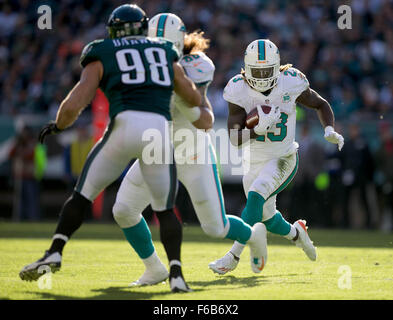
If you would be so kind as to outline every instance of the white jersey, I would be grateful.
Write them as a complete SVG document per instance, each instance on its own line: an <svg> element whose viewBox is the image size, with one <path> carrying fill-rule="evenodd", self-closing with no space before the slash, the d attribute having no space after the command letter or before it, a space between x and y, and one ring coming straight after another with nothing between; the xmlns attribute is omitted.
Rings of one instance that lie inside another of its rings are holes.
<svg viewBox="0 0 393 320"><path fill-rule="evenodd" d="M204 85L209 83L213 80L215 68L214 64L208 56L202 52L198 52L196 53L183 56L180 63L183 67L187 76L198 86ZM176 133L179 129L187 129L194 134L195 138L198 132L199 135L208 135L202 130L195 128L192 124L179 110L176 106L185 103L178 95L174 94L171 103L171 112L173 123L173 128L175 152L175 158L180 157L179 152L183 153L184 157L184 149L180 150L176 153L176 147L183 142L175 139L181 136L179 131L179 133L177 137ZM196 146L194 141L191 145L191 142L187 144L185 151L187 157L195 155L199 150L204 147L201 139L199 144L198 142Z"/></svg>
<svg viewBox="0 0 393 320"><path fill-rule="evenodd" d="M295 141L296 119L296 100L299 95L309 87L309 83L306 77L298 70L294 68L289 68L288 70L281 72L277 80L277 84L272 90L270 94L266 96L259 92L251 88L241 74L234 76L227 84L224 90L223 96L225 100L241 107L248 113L259 105L265 105L278 106L281 112L280 121L268 132L263 136L258 137L255 142L250 144L250 159L246 157L248 153L245 153L245 160L249 161L252 163L274 158L287 156L297 151L299 145Z"/></svg>

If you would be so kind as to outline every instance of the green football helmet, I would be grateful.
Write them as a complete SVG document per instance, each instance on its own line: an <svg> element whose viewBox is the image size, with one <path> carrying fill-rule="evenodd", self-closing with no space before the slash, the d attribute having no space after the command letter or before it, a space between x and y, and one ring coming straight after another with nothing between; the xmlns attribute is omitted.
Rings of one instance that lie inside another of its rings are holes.
<svg viewBox="0 0 393 320"><path fill-rule="evenodd" d="M148 18L145 13L140 7L135 4L126 4L120 6L113 10L108 20L107 24L107 28L110 38L116 38L128 36L137 35L146 36L148 31Z"/></svg>

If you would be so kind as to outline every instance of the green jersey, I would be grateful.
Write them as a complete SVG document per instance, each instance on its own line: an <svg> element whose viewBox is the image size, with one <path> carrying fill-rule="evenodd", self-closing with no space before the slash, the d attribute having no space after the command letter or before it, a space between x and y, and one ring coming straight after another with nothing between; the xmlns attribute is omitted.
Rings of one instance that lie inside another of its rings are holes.
<svg viewBox="0 0 393 320"><path fill-rule="evenodd" d="M179 55L174 45L170 42L163 39L131 36L122 38L97 40L90 43L84 48L80 60L82 67L84 67L91 62L99 60L103 64L104 72L100 83L100 87L105 94L109 102L109 109L110 117L113 118L119 113L126 110L134 110L158 113L166 117L166 119L171 120L170 111L170 101L174 85L173 82L174 75L173 68L173 63L179 59Z"/></svg>

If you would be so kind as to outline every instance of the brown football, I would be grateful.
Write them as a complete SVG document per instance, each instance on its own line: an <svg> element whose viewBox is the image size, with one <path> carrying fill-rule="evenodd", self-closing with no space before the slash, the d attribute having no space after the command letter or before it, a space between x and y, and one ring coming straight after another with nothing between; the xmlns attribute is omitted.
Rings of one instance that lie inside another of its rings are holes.
<svg viewBox="0 0 393 320"><path fill-rule="evenodd" d="M257 108L253 108L247 115L246 120L246 126L248 129L252 129L253 128L257 125L259 121L259 117ZM267 114L270 112L271 108L271 107L266 105L262 105L261 108L264 113Z"/></svg>

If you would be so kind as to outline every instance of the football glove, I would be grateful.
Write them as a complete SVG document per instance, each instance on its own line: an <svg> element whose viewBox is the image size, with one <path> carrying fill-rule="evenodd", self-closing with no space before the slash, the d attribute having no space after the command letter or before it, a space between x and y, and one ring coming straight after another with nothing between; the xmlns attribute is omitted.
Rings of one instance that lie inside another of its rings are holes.
<svg viewBox="0 0 393 320"><path fill-rule="evenodd" d="M340 152L344 144L344 140L343 136L337 133L332 126L328 126L326 127L325 128L325 132L324 137L328 142L339 145L338 146L338 149Z"/></svg>
<svg viewBox="0 0 393 320"><path fill-rule="evenodd" d="M55 122L53 121L51 121L42 128L39 134L39 141L42 145L44 142L44 140L47 135L50 135L60 133L62 130L57 127Z"/></svg>
<svg viewBox="0 0 393 320"><path fill-rule="evenodd" d="M262 135L266 133L275 123L277 123L281 115L281 113L278 107L273 106L268 114L265 114L262 110L261 106L259 104L257 107L258 112L259 120L258 124L254 127L254 132L258 135Z"/></svg>

